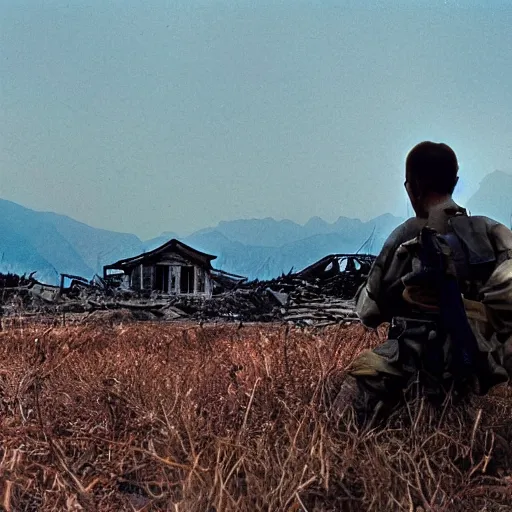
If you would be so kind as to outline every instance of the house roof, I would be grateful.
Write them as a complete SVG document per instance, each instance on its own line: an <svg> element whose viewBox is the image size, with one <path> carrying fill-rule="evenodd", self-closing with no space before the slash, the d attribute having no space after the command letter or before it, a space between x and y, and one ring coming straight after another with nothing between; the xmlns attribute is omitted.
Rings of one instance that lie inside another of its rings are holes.
<svg viewBox="0 0 512 512"><path fill-rule="evenodd" d="M104 269L115 269L122 270L139 264L149 259L152 259L164 252L169 251L175 252L190 261L211 269L211 261L218 257L197 250L176 239L172 239L157 248L130 258L123 259L109 265L104 266Z"/></svg>

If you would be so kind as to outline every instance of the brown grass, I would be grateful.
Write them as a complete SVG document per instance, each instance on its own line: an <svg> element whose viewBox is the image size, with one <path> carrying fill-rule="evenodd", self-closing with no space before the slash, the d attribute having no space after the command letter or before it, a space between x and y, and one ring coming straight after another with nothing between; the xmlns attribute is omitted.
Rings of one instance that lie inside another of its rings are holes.
<svg viewBox="0 0 512 512"><path fill-rule="evenodd" d="M116 511L123 510L220 511L444 511L512 511L512 395L506 387L465 407L434 411L420 401L391 418L385 428L363 432L357 430L350 411L336 421L328 410L343 377L344 368L361 349L378 344L378 336L358 326L334 328L316 332L269 325L234 326L134 324L125 325L10 329L0 334L0 502L7 511L85 510Z"/></svg>

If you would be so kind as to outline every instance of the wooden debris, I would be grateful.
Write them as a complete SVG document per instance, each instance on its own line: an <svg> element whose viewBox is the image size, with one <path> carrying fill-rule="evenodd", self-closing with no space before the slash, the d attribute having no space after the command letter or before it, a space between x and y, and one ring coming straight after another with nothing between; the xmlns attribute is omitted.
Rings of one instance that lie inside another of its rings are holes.
<svg viewBox="0 0 512 512"><path fill-rule="evenodd" d="M186 319L206 321L270 322L275 321L304 325L322 326L336 324L357 322L353 297L366 276L372 257L355 255L330 255L299 273L284 275L274 280L245 282L241 279L234 281L231 274L220 274L223 281L223 292L209 297L194 295L167 295L156 292L136 293L132 291L108 286L103 280L94 280L87 282L77 276L63 276L73 281L69 288L45 285L36 281L33 277L18 279L9 276L3 281L17 286L4 287L2 310L5 316L43 314L49 317L59 315L85 315L90 319L93 312L120 311L131 312L123 316L141 320L159 320L172 321ZM236 284L228 290L224 281L229 278ZM345 268L341 270L344 261Z"/></svg>

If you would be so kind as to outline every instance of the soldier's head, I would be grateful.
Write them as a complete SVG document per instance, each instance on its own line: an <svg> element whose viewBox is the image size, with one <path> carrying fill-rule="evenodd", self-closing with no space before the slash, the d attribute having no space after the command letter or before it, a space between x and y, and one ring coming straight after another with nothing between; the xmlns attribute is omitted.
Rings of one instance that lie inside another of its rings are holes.
<svg viewBox="0 0 512 512"><path fill-rule="evenodd" d="M457 158L453 150L447 144L426 141L418 144L409 152L406 161L406 177L405 186L412 205L417 215L421 217L427 216L429 205L445 198L451 197L458 180L458 165Z"/></svg>

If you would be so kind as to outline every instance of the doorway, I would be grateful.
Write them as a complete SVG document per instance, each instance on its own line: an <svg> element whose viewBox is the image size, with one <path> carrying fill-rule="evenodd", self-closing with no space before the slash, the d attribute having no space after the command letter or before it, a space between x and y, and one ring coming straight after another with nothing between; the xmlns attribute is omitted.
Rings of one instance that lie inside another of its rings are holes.
<svg viewBox="0 0 512 512"><path fill-rule="evenodd" d="M194 266L181 266L180 287L180 292L183 294L193 294L194 292L195 277Z"/></svg>
<svg viewBox="0 0 512 512"><path fill-rule="evenodd" d="M155 289L162 292L167 293L169 290L169 267L164 265L156 265L155 282Z"/></svg>

